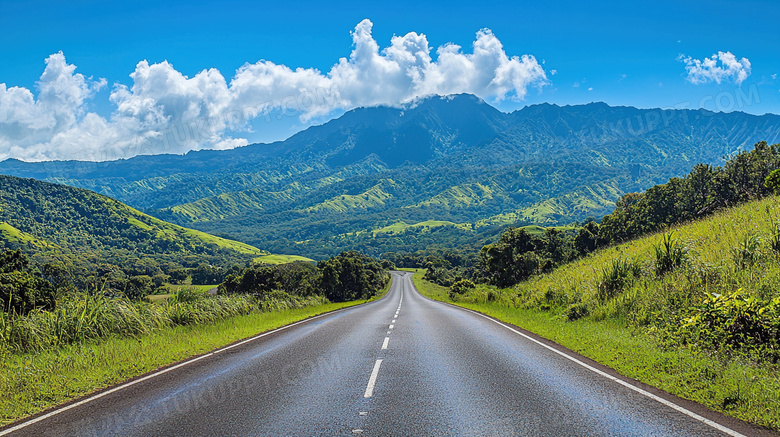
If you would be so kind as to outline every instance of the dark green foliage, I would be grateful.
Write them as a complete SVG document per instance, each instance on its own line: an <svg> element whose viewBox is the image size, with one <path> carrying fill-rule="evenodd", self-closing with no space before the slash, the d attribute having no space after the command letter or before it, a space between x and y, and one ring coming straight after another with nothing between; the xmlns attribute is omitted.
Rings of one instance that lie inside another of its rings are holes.
<svg viewBox="0 0 780 437"><path fill-rule="evenodd" d="M10 314L25 314L35 309L53 309L56 305L56 300L59 289L43 278L38 271L32 270L28 267L29 262L22 252L18 251L7 251L0 253L0 310Z"/></svg>
<svg viewBox="0 0 780 437"><path fill-rule="evenodd" d="M483 247L480 253L481 275L487 282L500 287L508 287L526 279L535 274L548 272L559 265L570 261L581 255L574 247L574 239L572 235L549 227L541 237L530 234L523 228L510 228L501 237L498 242Z"/></svg>
<svg viewBox="0 0 780 437"><path fill-rule="evenodd" d="M231 273L219 287L218 294L250 294L262 300L281 292L288 296L303 297L321 295L333 302L338 302L370 298L387 283L390 277L386 268L387 264L371 258L357 252L351 251L321 262L315 266L311 263L299 262L271 266L263 265L249 267L239 273Z"/></svg>
<svg viewBox="0 0 780 437"><path fill-rule="evenodd" d="M192 278L192 284L206 285L219 284L223 282L229 275L240 273L240 268L236 266L231 266L230 268L226 268L219 266L215 266L204 264L200 264L189 272Z"/></svg>
<svg viewBox="0 0 780 437"><path fill-rule="evenodd" d="M641 267L636 261L627 259L614 259L611 266L602 269L601 279L598 285L597 298L603 302L613 298L618 295L639 276L641 275Z"/></svg>
<svg viewBox="0 0 780 437"><path fill-rule="evenodd" d="M767 176L764 182L764 187L770 190L776 194L780 194L780 169L775 169Z"/></svg>
<svg viewBox="0 0 780 437"><path fill-rule="evenodd" d="M657 275L662 275L680 267L687 261L687 250L678 240L674 238L673 231L663 235L661 243L655 247L655 270Z"/></svg>
<svg viewBox="0 0 780 437"><path fill-rule="evenodd" d="M589 222L581 228L574 242L574 246L579 253L583 255L592 252L597 248L599 241L599 224L595 222Z"/></svg>
<svg viewBox="0 0 780 437"><path fill-rule="evenodd" d="M318 263L318 267L322 273L321 288L326 298L333 302L338 302L361 299L368 299L386 284L389 279L389 273L383 269L381 263L358 252L350 251Z"/></svg>
<svg viewBox="0 0 780 437"><path fill-rule="evenodd" d="M27 270L29 262L20 249L15 251L5 251L0 254L0 273L8 273L18 271L23 271Z"/></svg>
<svg viewBox="0 0 780 437"><path fill-rule="evenodd" d="M238 293L251 294L261 298L266 295L276 290L285 292L289 295L307 297L321 292L317 287L320 281L320 273L316 267L310 263L302 262L295 263L283 264L271 266L261 265L249 267L239 274L234 273L227 276L225 280L219 287L218 292L222 294L231 294Z"/></svg>
<svg viewBox="0 0 780 437"><path fill-rule="evenodd" d="M565 315L566 319L570 321L575 321L590 314L588 306L583 302L579 302L570 305L566 310Z"/></svg>
<svg viewBox="0 0 780 437"><path fill-rule="evenodd" d="M762 359L777 362L780 358L780 296L770 300L759 300L740 289L728 294L715 294L707 296L677 328L671 327L675 340L695 344L704 349L721 350L729 349L753 352Z"/></svg>
<svg viewBox="0 0 780 437"><path fill-rule="evenodd" d="M467 279L461 279L450 286L449 295L450 299L455 300L457 299L457 296L462 295L474 289L476 285L471 281Z"/></svg>
<svg viewBox="0 0 780 437"><path fill-rule="evenodd" d="M497 243L483 247L480 254L482 264L489 282L500 287L507 287L526 279L538 271L539 265L539 260L534 251L538 242L537 238L529 234L523 229L508 229L501 237Z"/></svg>
<svg viewBox="0 0 780 437"><path fill-rule="evenodd" d="M180 268L174 268L169 271L169 279L172 284L182 284L189 277L189 273L186 269Z"/></svg>

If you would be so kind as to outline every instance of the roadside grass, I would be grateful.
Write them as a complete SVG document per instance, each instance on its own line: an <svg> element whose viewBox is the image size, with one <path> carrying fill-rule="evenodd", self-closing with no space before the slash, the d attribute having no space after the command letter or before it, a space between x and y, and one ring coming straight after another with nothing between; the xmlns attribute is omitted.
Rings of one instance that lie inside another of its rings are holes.
<svg viewBox="0 0 780 437"><path fill-rule="evenodd" d="M191 357L209 352L239 341L310 317L380 299L388 292L391 282L387 286L381 290L372 299L338 303L331 303L287 310L235 316L212 323L171 327L155 331L135 338L114 336L103 340L73 344L37 353L12 353L0 350L0 427L46 409Z"/></svg>

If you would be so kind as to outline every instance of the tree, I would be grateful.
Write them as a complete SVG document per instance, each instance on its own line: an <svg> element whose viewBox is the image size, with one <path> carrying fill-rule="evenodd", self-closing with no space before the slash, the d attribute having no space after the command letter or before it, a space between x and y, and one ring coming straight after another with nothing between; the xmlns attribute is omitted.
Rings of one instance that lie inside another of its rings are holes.
<svg viewBox="0 0 780 437"><path fill-rule="evenodd" d="M775 169L765 178L764 182L764 186L768 189L775 194L780 194L780 169Z"/></svg>
<svg viewBox="0 0 780 437"><path fill-rule="evenodd" d="M25 314L34 309L55 309L58 289L41 277L39 273L29 269L27 259L20 250L0 253L0 302L4 311L20 314Z"/></svg>
<svg viewBox="0 0 780 437"><path fill-rule="evenodd" d="M485 276L489 282L500 287L508 287L526 279L538 271L540 262L538 255L534 252L540 243L537 238L527 233L526 229L518 228L509 228L501 237L498 242L483 247L480 253L481 263Z"/></svg>
<svg viewBox="0 0 780 437"><path fill-rule="evenodd" d="M389 275L379 262L356 251L349 251L319 263L318 267L321 272L320 288L328 299L335 302L362 299L366 299L374 295L376 291L384 286L389 279Z"/></svg>
<svg viewBox="0 0 780 437"><path fill-rule="evenodd" d="M576 250L582 255L585 255L595 250L598 245L599 237L599 225L594 222L589 222L581 228L574 242Z"/></svg>

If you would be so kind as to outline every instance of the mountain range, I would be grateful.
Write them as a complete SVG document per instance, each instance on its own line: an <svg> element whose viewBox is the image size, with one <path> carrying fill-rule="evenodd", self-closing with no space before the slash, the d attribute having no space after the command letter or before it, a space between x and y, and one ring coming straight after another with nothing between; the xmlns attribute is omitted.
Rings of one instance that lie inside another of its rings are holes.
<svg viewBox="0 0 780 437"><path fill-rule="evenodd" d="M603 103L570 106L532 105L511 113L501 112L475 96L465 94L421 99L400 107L358 108L322 125L309 128L284 141L253 145L225 151L195 151L182 155L139 156L124 160L94 163L70 161L36 163L8 160L0 163L0 174L27 177L89 189L119 200L152 216L275 252L302 255L320 259L351 247L375 255L390 251L411 251L439 246L478 246L492 239L505 225L561 225L610 213L621 194L646 188L686 173L697 163L720 164L728 156L750 148L758 141L780 142L780 115L757 116L740 112L720 113L703 110L667 110L609 106Z"/></svg>

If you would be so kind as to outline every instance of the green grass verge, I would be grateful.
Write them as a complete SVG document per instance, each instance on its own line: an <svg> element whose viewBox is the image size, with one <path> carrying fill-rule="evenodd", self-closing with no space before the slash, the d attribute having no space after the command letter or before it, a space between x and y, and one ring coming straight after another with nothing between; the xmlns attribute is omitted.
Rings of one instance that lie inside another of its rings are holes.
<svg viewBox="0 0 780 437"><path fill-rule="evenodd" d="M181 326L161 330L137 338L115 337L100 342L72 345L41 353L19 354L4 353L0 357L0 427L48 408L193 356L206 353L243 339L324 313L380 299L386 294L390 287L389 282L386 287L378 292L372 299L339 303L335 303L275 312L259 313L222 320L212 324Z"/></svg>
<svg viewBox="0 0 780 437"><path fill-rule="evenodd" d="M780 383L776 369L732 360L721 360L708 354L685 348L666 350L660 348L654 339L643 333L627 328L625 323L614 319L598 321L586 319L572 323L543 311L507 307L493 302L483 303L471 303L453 302L448 298L448 288L422 280L424 269L403 269L416 272L413 278L416 287L424 296L475 310L542 336L609 367L628 377L641 381L683 398L697 402L711 409L742 420L774 429L780 429Z"/></svg>

